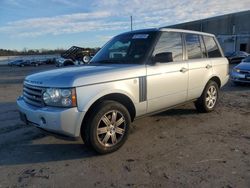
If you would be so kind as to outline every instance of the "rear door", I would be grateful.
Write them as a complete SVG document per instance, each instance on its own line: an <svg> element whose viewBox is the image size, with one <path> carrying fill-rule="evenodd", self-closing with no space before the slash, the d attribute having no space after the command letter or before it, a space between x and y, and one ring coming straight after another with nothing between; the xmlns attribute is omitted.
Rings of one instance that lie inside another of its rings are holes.
<svg viewBox="0 0 250 188"><path fill-rule="evenodd" d="M204 38L200 35L190 33L186 33L184 39L185 37L186 49L186 56L188 64L189 70L188 91L188 100L196 99L197 98L201 95L204 88L211 75L213 74L211 61L207 58L207 54L203 39Z"/></svg>

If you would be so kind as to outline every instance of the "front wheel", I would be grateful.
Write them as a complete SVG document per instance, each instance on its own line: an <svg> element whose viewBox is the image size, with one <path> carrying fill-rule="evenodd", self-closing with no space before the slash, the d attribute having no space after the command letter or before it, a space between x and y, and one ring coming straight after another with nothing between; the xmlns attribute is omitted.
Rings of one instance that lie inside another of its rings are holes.
<svg viewBox="0 0 250 188"><path fill-rule="evenodd" d="M117 102L113 101L105 101L96 106L94 113L89 117L86 123L83 127L81 132L83 140L86 144L90 146L99 153L103 154L113 152L120 148L125 142L128 136L129 128L131 121L130 115L127 109L121 104Z"/></svg>
<svg viewBox="0 0 250 188"><path fill-rule="evenodd" d="M213 81L209 81L204 90L202 94L199 99L195 102L195 106L198 112L207 113L205 112L210 112L214 110L218 100L219 94L219 88L217 83Z"/></svg>

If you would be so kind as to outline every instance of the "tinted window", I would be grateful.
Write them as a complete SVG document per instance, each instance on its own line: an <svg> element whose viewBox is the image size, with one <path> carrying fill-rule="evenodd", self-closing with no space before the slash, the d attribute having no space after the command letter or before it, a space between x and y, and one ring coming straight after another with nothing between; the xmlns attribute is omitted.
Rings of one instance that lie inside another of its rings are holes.
<svg viewBox="0 0 250 188"><path fill-rule="evenodd" d="M196 59L204 57L202 55L201 47L200 43L199 36L194 34L186 34L186 48L187 46L188 59Z"/></svg>
<svg viewBox="0 0 250 188"><path fill-rule="evenodd" d="M172 53L173 60L174 62L183 60L183 49L181 35L180 33L167 32L163 32L161 35L161 36L155 47L155 49L153 55L155 55L159 53Z"/></svg>
<svg viewBox="0 0 250 188"><path fill-rule="evenodd" d="M215 57L221 57L221 54L217 45L213 37L205 36L203 36L204 40L208 55L208 57L212 58Z"/></svg>

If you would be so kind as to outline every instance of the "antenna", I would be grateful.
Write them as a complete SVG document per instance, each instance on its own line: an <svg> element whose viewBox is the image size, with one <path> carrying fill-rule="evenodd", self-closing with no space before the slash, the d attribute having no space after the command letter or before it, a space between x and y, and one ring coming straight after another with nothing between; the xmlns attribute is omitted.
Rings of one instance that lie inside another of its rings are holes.
<svg viewBox="0 0 250 188"><path fill-rule="evenodd" d="M131 21L130 27L131 25L131 32L133 29L133 19L131 14L130 19L130 23Z"/></svg>

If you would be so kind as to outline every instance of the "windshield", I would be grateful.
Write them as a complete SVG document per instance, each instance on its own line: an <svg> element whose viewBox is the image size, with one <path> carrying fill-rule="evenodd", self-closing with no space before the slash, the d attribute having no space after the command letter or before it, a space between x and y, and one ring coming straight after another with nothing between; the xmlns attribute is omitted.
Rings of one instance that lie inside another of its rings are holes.
<svg viewBox="0 0 250 188"><path fill-rule="evenodd" d="M142 64L145 59L154 40L156 33L157 32L150 31L152 32L136 33L129 33L120 35L115 37L106 44L94 57L91 61L90 64L97 63L112 63L116 64L120 63L129 64Z"/></svg>

